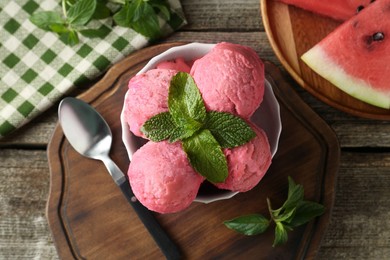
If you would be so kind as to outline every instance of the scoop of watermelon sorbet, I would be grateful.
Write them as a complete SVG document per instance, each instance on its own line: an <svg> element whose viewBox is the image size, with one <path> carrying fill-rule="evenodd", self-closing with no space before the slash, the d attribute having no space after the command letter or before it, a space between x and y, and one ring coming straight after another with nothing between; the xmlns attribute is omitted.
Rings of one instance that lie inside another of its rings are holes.
<svg viewBox="0 0 390 260"><path fill-rule="evenodd" d="M191 65L191 63L184 60L184 58L180 57L173 60L166 61L160 62L157 66L158 69L171 69L176 70L182 72L190 73Z"/></svg>
<svg viewBox="0 0 390 260"><path fill-rule="evenodd" d="M207 54L194 62L190 72L194 79L202 95L205 105L208 110L220 111L232 113L240 116L244 118L248 118L256 111L263 99L264 91L264 65L254 50L248 47L236 44L228 43L219 43Z"/></svg>
<svg viewBox="0 0 390 260"><path fill-rule="evenodd" d="M260 128L252 124L252 129L256 132L256 137L249 142L241 146L230 149L224 149L224 153L227 159L229 172L227 179L222 183L214 184L221 189L227 189L233 191L245 192L255 187L261 180L271 164L272 156L268 139L264 131Z"/></svg>
<svg viewBox="0 0 390 260"><path fill-rule="evenodd" d="M180 142L172 143L165 141L156 143L150 141L134 153L134 154L128 170L128 175L131 186L136 197L144 206L153 211L161 213L172 213L180 211L188 207L195 198L199 189L201 183L203 182L204 178L193 170L189 163L185 153L181 147Z"/></svg>
<svg viewBox="0 0 390 260"><path fill-rule="evenodd" d="M140 129L145 122L152 117L162 112L168 112L168 92L171 79L179 71L164 69L153 69L135 76L129 81L128 88L128 92L125 101L125 118L129 125L130 130L135 136L145 137Z"/></svg>

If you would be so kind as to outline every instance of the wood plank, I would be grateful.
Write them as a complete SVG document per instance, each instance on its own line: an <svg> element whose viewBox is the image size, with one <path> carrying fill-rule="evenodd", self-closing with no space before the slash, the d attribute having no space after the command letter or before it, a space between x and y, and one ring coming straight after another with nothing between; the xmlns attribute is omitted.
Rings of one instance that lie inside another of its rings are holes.
<svg viewBox="0 0 390 260"><path fill-rule="evenodd" d="M275 56L266 36L265 32L204 32L185 32L181 31L174 34L161 42L175 42L179 41L184 42L194 42L215 43L222 42L222 41L240 44L248 46L254 49L262 59L270 61L280 67L280 63Z"/></svg>
<svg viewBox="0 0 390 260"><path fill-rule="evenodd" d="M209 30L218 31L265 31L260 16L260 5L258 0L227 0L223 1L201 0L196 1L190 0L183 0L181 2L189 24L183 30L202 31L211 31Z"/></svg>
<svg viewBox="0 0 390 260"><path fill-rule="evenodd" d="M30 122L15 131L8 136L0 140L0 147L12 147L23 146L33 148L44 148L49 141L55 126L58 120L57 111L57 104Z"/></svg>
<svg viewBox="0 0 390 260"><path fill-rule="evenodd" d="M390 140L389 136L390 130L390 121L384 120L366 119L348 114L330 106L320 101L315 97L303 89L295 82L290 81L290 83L304 101L318 114L332 127L338 137L341 147L348 148L366 147L375 148L390 148Z"/></svg>
<svg viewBox="0 0 390 260"><path fill-rule="evenodd" d="M19 150L2 149L0 152L0 228L0 259L55 259L57 255L48 227L45 212L46 203L49 190L49 172L46 155L46 151Z"/></svg>
<svg viewBox="0 0 390 260"><path fill-rule="evenodd" d="M332 216L331 223L324 238L318 259L389 259L390 251L389 243L390 237L390 213L388 209L390 208L390 177L389 173L390 165L390 153L384 153L373 154L363 153L342 153L335 202Z"/></svg>

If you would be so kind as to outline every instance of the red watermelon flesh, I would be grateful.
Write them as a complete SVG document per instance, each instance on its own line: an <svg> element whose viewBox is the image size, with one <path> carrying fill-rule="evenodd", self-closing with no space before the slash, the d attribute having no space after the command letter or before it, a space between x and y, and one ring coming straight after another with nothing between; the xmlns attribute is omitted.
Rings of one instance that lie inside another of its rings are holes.
<svg viewBox="0 0 390 260"><path fill-rule="evenodd" d="M282 2L286 4L293 5L300 8L319 14L330 17L334 19L344 21L348 19L357 13L361 9L369 5L372 0L276 0Z"/></svg>
<svg viewBox="0 0 390 260"><path fill-rule="evenodd" d="M390 108L390 0L378 0L341 25L311 49L302 55L302 60L317 73L345 92L363 101L376 106L388 109Z"/></svg>

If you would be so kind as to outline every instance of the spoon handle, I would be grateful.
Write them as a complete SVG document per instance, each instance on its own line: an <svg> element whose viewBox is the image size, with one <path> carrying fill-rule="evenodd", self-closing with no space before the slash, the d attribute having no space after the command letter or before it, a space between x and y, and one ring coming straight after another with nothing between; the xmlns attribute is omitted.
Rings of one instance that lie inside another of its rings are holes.
<svg viewBox="0 0 390 260"><path fill-rule="evenodd" d="M176 245L167 234L160 225L150 211L141 204L135 197L128 182L126 181L119 186L122 192L125 196L147 229L154 239L156 243L160 248L165 256L169 260L176 260L181 259L181 255L180 251Z"/></svg>
<svg viewBox="0 0 390 260"><path fill-rule="evenodd" d="M111 159L107 157L107 158L102 159L110 174L136 213L153 238L154 240L168 260L176 260L181 259L181 255L180 251L176 245L166 233L150 211L139 202L134 195L128 182L123 173L115 163Z"/></svg>

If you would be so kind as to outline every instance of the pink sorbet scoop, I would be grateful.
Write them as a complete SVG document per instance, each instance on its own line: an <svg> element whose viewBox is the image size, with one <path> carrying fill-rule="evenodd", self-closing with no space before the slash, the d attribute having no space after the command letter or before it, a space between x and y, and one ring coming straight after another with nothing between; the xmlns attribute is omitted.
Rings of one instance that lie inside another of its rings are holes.
<svg viewBox="0 0 390 260"><path fill-rule="evenodd" d="M157 67L159 69L170 69L182 72L190 73L190 69L191 69L190 65L181 57L180 57L173 60L168 61L164 61L158 64Z"/></svg>
<svg viewBox="0 0 390 260"><path fill-rule="evenodd" d="M168 112L168 91L171 79L179 71L164 69L153 69L135 76L129 81L128 87L129 87L125 102L125 118L129 125L131 131L135 136L145 137L140 129L145 122L152 117L162 112Z"/></svg>
<svg viewBox="0 0 390 260"><path fill-rule="evenodd" d="M161 213L173 213L187 208L195 198L199 189L201 183L203 182L204 178L196 172L190 165L185 153L182 148L180 142L172 143L165 141L157 143L150 141L135 152L128 170L128 175L131 186L136 197L144 206L151 210Z"/></svg>
<svg viewBox="0 0 390 260"><path fill-rule="evenodd" d="M226 189L234 191L245 192L255 187L263 177L271 164L272 157L267 137L264 131L253 124L251 128L255 131L257 136L249 142L241 146L230 149L224 149L224 153L227 159L228 164L229 174L224 183L218 183L214 185L221 189Z"/></svg>
<svg viewBox="0 0 390 260"><path fill-rule="evenodd" d="M247 119L256 111L262 101L264 93L264 65L254 50L245 46L229 43L219 43L207 54L194 62L190 72L194 79L202 95L207 109L211 110L229 112Z"/></svg>

